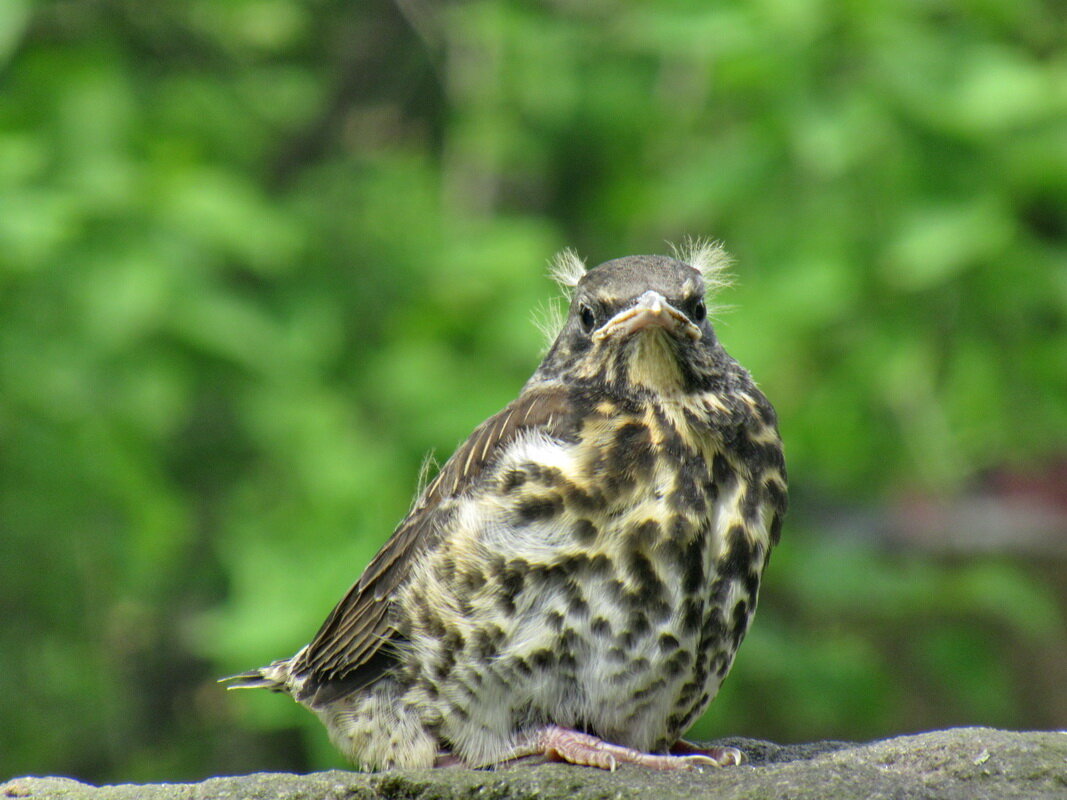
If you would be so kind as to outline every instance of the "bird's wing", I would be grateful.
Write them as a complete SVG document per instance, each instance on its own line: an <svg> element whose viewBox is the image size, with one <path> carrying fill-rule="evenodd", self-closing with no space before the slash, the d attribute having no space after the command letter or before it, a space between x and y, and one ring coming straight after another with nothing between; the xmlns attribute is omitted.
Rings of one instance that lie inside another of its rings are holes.
<svg viewBox="0 0 1067 800"><path fill-rule="evenodd" d="M390 602L405 582L416 559L439 544L448 512L441 504L470 490L499 450L523 431L539 429L550 435L565 435L572 418L567 391L560 386L526 390L511 404L478 427L451 457L419 497L417 503L372 560L360 578L329 615L310 644L293 660L292 673L306 677L298 700L314 696L313 705L324 700L323 688L332 698L362 688L378 677L391 662L391 649L385 646L396 636L389 613Z"/></svg>

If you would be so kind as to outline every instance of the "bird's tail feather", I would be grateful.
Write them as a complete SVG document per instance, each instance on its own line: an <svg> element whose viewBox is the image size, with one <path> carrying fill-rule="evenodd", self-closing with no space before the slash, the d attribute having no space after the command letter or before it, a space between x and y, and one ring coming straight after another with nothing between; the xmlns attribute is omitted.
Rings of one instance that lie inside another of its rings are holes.
<svg viewBox="0 0 1067 800"><path fill-rule="evenodd" d="M219 679L219 683L227 683L227 689L264 688L274 691L290 692L291 676L289 669L290 658L273 662L268 666L229 676Z"/></svg>

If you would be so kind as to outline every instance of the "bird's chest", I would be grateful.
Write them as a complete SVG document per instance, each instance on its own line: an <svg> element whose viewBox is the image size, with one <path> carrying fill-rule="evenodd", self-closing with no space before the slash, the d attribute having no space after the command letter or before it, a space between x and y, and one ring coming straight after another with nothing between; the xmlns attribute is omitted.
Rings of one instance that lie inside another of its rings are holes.
<svg viewBox="0 0 1067 800"><path fill-rule="evenodd" d="M449 726L509 729L547 722L588 729L611 740L641 748L663 747L681 733L714 694L749 620L763 552L751 546L741 515L746 485L711 438L664 423L664 415L607 416L584 429L576 442L531 435L518 441L497 461L482 490L455 505L449 539L419 571L410 607L424 609L404 626L429 694Z"/></svg>
<svg viewBox="0 0 1067 800"><path fill-rule="evenodd" d="M736 477L715 460L713 442L632 417L591 430L579 444L553 448L537 442L500 469L499 520L481 531L480 539L499 577L487 595L505 633L496 662L512 675L521 695L555 722L594 728L601 734L648 748L674 736L691 707L707 701L716 683L713 660L729 641L726 604L736 603L735 593L716 583L716 561L722 557L729 503Z"/></svg>

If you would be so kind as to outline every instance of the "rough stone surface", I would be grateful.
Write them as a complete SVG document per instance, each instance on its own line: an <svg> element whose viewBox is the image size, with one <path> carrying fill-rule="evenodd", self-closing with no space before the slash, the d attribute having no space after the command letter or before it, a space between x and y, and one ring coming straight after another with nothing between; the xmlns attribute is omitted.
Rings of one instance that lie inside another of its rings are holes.
<svg viewBox="0 0 1067 800"><path fill-rule="evenodd" d="M211 798L286 800L517 800L649 798L667 800L707 797L719 800L799 800L831 798L838 800L1013 800L1067 799L1067 732L1011 732L982 728L961 728L896 738L865 744L830 742L786 746L746 739L719 740L716 744L739 746L750 759L744 766L684 773L661 773L625 766L613 773L561 764L520 764L495 771L449 769L368 774L334 771L303 775L262 773L245 776L213 778L196 784L121 785L96 787L61 777L20 777L0 785L0 798L63 798L74 800L204 800Z"/></svg>

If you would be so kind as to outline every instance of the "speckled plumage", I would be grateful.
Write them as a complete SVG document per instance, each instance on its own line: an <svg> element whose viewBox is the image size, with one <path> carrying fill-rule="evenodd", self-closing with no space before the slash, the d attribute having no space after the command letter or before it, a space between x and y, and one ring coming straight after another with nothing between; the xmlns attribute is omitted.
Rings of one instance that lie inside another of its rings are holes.
<svg viewBox="0 0 1067 800"><path fill-rule="evenodd" d="M570 256L561 271L574 286L570 314L544 361L515 401L477 428L425 489L415 506L307 647L290 658L238 677L238 684L286 691L322 718L338 748L355 763L369 768L422 767L448 760L482 767L539 751L598 766L614 765L614 756L587 758L568 731L579 731L642 753L666 753L714 697L752 618L763 566L778 537L786 503L785 469L774 411L743 368L719 346L704 307L707 278L697 269L671 257L639 256L610 261L583 274ZM684 756L647 762L650 766L682 764ZM705 267L710 250L691 260Z"/></svg>

